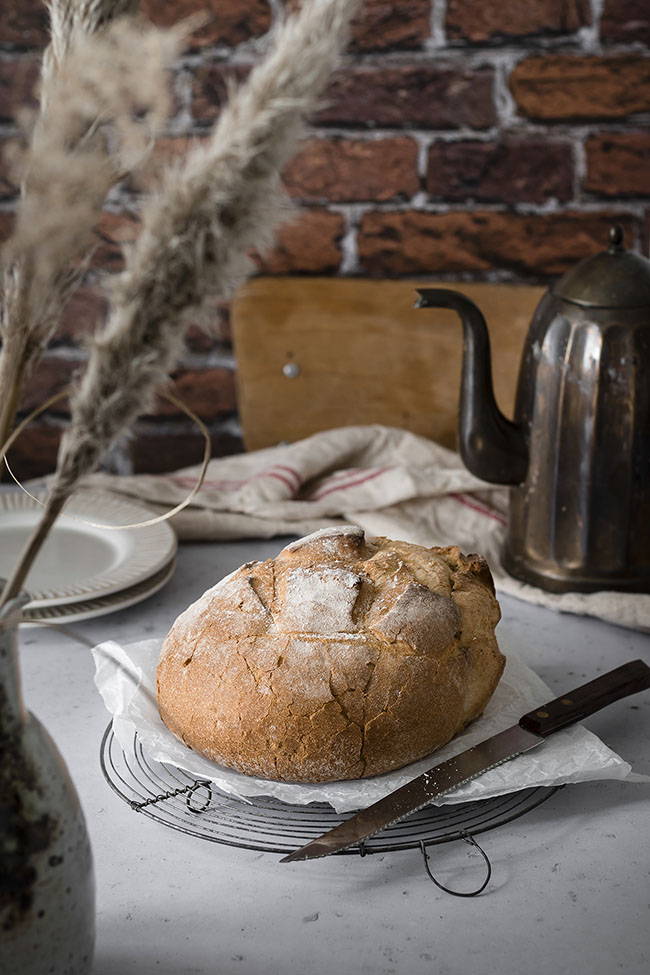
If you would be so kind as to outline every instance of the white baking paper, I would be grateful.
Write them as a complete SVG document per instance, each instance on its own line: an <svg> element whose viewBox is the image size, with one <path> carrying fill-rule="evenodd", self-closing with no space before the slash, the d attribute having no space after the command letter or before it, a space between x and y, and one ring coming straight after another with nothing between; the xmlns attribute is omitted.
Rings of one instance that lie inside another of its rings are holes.
<svg viewBox="0 0 650 975"><path fill-rule="evenodd" d="M555 696L544 683L515 653L509 652L503 676L483 715L447 745L429 756L402 769L367 779L310 784L285 783L247 776L222 767L189 749L173 736L160 719L155 698L155 671L161 646L161 640L148 640L123 647L112 641L103 643L92 650L96 666L95 682L113 719L113 732L127 754L131 749L135 730L148 757L177 767L199 778L208 779L224 792L245 800L257 796L271 796L291 804L327 802L338 812L347 812L368 806L434 765L515 724L521 715ZM531 751L485 773L437 800L439 805L487 798L532 787L549 786L599 779L632 779L650 781L649 777L635 775L628 764L604 744L596 735L578 725L555 734Z"/></svg>

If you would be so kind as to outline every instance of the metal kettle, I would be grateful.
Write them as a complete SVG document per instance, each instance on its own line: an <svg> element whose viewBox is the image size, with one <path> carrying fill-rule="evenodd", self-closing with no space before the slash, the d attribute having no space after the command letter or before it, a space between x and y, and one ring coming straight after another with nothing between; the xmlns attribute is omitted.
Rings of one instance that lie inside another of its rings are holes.
<svg viewBox="0 0 650 975"><path fill-rule="evenodd" d="M527 334L520 367L513 422L501 413L494 398L488 332L483 315L474 303L458 292L442 289L421 289L416 307L454 308L462 320L464 340L458 434L460 452L467 469L487 482L511 485L508 524L503 553L503 565L512 576L552 592L610 590L650 592L650 261L624 247L621 227L611 228L609 249L581 261L548 290L538 305Z"/></svg>

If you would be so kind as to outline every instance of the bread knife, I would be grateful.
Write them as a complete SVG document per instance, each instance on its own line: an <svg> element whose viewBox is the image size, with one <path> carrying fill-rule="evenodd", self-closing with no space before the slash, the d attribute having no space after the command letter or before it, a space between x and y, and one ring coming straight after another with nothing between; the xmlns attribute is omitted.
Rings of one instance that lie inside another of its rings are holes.
<svg viewBox="0 0 650 975"><path fill-rule="evenodd" d="M537 746L553 733L569 726L620 699L650 687L650 668L642 660L635 660L617 668L523 715L517 724L475 745L443 763L437 765L309 843L282 858L281 863L322 857L345 850L424 807L433 800L488 771Z"/></svg>

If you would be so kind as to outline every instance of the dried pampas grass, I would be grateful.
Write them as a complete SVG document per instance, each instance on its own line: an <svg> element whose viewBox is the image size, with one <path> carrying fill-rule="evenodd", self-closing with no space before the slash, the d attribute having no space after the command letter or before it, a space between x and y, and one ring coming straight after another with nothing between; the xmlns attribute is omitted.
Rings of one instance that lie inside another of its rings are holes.
<svg viewBox="0 0 650 975"><path fill-rule="evenodd" d="M47 4L50 21L50 43L44 54L42 72L42 107L46 108L50 80L64 63L70 48L84 38L98 33L121 17L136 13L139 8L139 0L49 0Z"/></svg>
<svg viewBox="0 0 650 975"><path fill-rule="evenodd" d="M169 110L167 71L178 50L180 33L147 28L123 20L95 35L83 35L83 42L73 33L65 55L47 81L47 110L42 110L35 121L28 149L14 161L21 174L21 193L12 237L3 251L3 300L0 315L0 336L4 342L0 354L0 446L6 441L21 386L42 354L58 322L63 305L83 274L91 236L111 187L145 156Z"/></svg>
<svg viewBox="0 0 650 975"><path fill-rule="evenodd" d="M78 39L82 34L89 35L95 34L107 25L126 15L137 13L140 5L139 0L48 0L47 4L50 20L50 42L48 55L56 63L62 63L73 39Z"/></svg>
<svg viewBox="0 0 650 975"><path fill-rule="evenodd" d="M156 386L164 382L182 346L185 327L210 295L228 296L251 270L250 249L263 250L271 244L275 226L286 215L287 201L278 177L303 132L305 118L312 110L337 61L360 0L305 0L298 14L280 24L270 50L241 87L233 89L211 137L166 171L159 189L143 208L141 233L136 243L125 251L125 269L111 285L109 321L93 343L85 376L71 398L72 423L62 439L58 462L43 519L0 598L0 605L18 592L48 530L82 476L92 471L116 435L151 404Z"/></svg>
<svg viewBox="0 0 650 975"><path fill-rule="evenodd" d="M106 327L95 341L81 386L71 398L72 424L64 436L52 494L67 494L80 476L96 464L119 429L149 408L155 387L165 380L182 346L185 327L209 295L228 296L250 271L250 249L269 246L277 223L286 215L286 199L279 182L279 172L296 147L306 113L311 111L338 59L351 17L357 6L356 0L312 0L303 6L299 14L278 28L273 48L238 90L233 90L208 143L194 147L183 162L168 169L159 190L143 208L141 233L136 243L126 251L126 266L111 288L111 309Z"/></svg>
<svg viewBox="0 0 650 975"><path fill-rule="evenodd" d="M22 176L22 189L13 234L3 257L10 266L29 258L37 287L41 276L49 282L55 267L70 264L70 260L85 249L110 187L142 160L170 111L167 71L178 51L178 37L175 32L142 27L132 21L120 21L104 32L73 45L48 88L48 111L39 116L32 132L28 150L17 159Z"/></svg>

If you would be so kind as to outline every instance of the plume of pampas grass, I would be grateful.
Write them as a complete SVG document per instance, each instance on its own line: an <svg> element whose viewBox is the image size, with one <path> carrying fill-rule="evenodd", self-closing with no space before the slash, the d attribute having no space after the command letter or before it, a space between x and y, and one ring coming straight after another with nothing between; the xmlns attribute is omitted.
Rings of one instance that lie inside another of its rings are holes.
<svg viewBox="0 0 650 975"><path fill-rule="evenodd" d="M143 27L130 20L121 20L94 34L88 33L93 22L81 21L83 28L72 25L66 35L66 49L42 83L48 100L36 119L27 151L20 155L21 191L13 234L3 252L3 299L0 315L0 447L6 441L13 420L21 386L39 360L59 320L62 307L83 274L90 238L110 188L144 157L171 106L166 72L179 47L180 33ZM107 17L109 4L76 4L73 9L102 6Z"/></svg>
<svg viewBox="0 0 650 975"><path fill-rule="evenodd" d="M50 20L50 44L45 54L45 61L51 71L63 62L73 40L83 35L91 35L123 16L137 12L140 0L49 0L47 4Z"/></svg>
<svg viewBox="0 0 650 975"><path fill-rule="evenodd" d="M62 439L57 466L43 517L2 594L0 605L18 592L48 531L80 479L93 470L116 435L151 404L155 388L165 380L180 351L187 322L209 295L227 296L251 272L250 248L261 250L271 245L274 228L285 215L287 201L278 177L304 130L304 118L312 111L337 61L360 0L305 0L299 12L277 27L273 45L242 86L232 90L208 143L191 149L183 162L168 167L160 187L143 208L141 233L136 243L126 250L125 267L111 289L108 322L93 344L84 378L71 397L71 424Z"/></svg>
<svg viewBox="0 0 650 975"><path fill-rule="evenodd" d="M120 18L137 12L140 5L139 0L46 0L50 22L50 42L44 53L41 74L41 111L46 110L49 97L49 87L58 69L64 64L70 48L84 38L96 34Z"/></svg>

